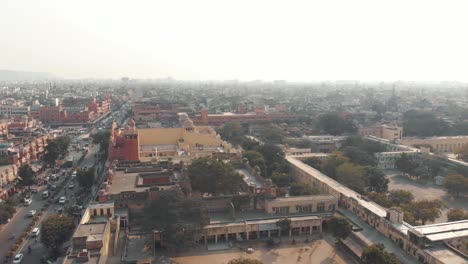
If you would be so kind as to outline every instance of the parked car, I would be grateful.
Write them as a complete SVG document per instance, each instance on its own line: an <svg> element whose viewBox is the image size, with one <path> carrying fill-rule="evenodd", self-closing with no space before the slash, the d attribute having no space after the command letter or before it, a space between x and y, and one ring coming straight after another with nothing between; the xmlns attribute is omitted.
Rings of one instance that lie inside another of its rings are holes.
<svg viewBox="0 0 468 264"><path fill-rule="evenodd" d="M72 181L69 185L69 189L73 189L75 185L74 184Z"/></svg>
<svg viewBox="0 0 468 264"><path fill-rule="evenodd" d="M252 248L247 248L246 252L250 254L254 253L255 250Z"/></svg>
<svg viewBox="0 0 468 264"><path fill-rule="evenodd" d="M34 210L30 210L27 215L30 217L33 217L36 213L38 211Z"/></svg>
<svg viewBox="0 0 468 264"><path fill-rule="evenodd" d="M57 185L53 184L55 185L51 185L50 188L52 190L56 190L57 189Z"/></svg>
<svg viewBox="0 0 468 264"><path fill-rule="evenodd" d="M18 264L22 263L22 261L24 257L25 256L21 253L20 253L16 255L15 256L12 263L14 264Z"/></svg>

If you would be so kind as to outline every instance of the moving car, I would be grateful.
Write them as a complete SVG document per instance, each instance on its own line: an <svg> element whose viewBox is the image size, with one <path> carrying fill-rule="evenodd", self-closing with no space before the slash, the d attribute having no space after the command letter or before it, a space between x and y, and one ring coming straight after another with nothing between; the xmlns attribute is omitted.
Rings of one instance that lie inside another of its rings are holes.
<svg viewBox="0 0 468 264"><path fill-rule="evenodd" d="M32 232L31 237L35 238L38 237L39 233L40 235L40 230L37 226L36 228L34 228Z"/></svg>
<svg viewBox="0 0 468 264"><path fill-rule="evenodd" d="M15 256L12 263L15 264L20 264L22 261L24 257L25 256L21 253L20 253L16 255Z"/></svg>
<svg viewBox="0 0 468 264"><path fill-rule="evenodd" d="M38 211L34 210L30 210L28 213L29 218L30 217L33 217L36 213Z"/></svg>
<svg viewBox="0 0 468 264"><path fill-rule="evenodd" d="M42 194L42 198L45 199L46 199L50 196L50 192L48 191L44 191Z"/></svg>
<svg viewBox="0 0 468 264"><path fill-rule="evenodd" d="M255 250L254 249L249 247L250 248L247 248L246 252L250 254L252 254Z"/></svg>
<svg viewBox="0 0 468 264"><path fill-rule="evenodd" d="M61 198L60 196L59 203L59 204L63 204L62 205L66 203L66 198L67 197L63 196Z"/></svg>
<svg viewBox="0 0 468 264"><path fill-rule="evenodd" d="M23 202L24 206L27 206L31 204L32 203L32 199L30 198L25 198Z"/></svg>
<svg viewBox="0 0 468 264"><path fill-rule="evenodd" d="M72 181L69 185L69 189L73 189L75 185L74 184Z"/></svg>

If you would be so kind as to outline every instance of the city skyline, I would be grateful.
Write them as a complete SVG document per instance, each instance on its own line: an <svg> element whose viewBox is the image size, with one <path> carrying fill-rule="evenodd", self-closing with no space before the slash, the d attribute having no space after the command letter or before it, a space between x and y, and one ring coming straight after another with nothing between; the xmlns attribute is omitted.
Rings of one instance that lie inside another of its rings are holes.
<svg viewBox="0 0 468 264"><path fill-rule="evenodd" d="M214 1L198 1L194 3L185 1L157 2L141 1L136 4L124 1L82 1L73 3L57 1L6 1L1 4L0 12L3 22L0 27L3 37L0 47L0 69L21 71L48 72L63 78L118 78L125 75L134 78L164 78L170 76L179 80L282 80L301 82L318 80L409 81L468 81L462 65L468 58L467 46L468 40L462 33L467 19L463 12L466 4L461 1L444 2L438 1L394 1L390 4L378 4L371 1L354 1L350 3L343 1L279 3L271 3L267 1L226 3L222 4Z"/></svg>

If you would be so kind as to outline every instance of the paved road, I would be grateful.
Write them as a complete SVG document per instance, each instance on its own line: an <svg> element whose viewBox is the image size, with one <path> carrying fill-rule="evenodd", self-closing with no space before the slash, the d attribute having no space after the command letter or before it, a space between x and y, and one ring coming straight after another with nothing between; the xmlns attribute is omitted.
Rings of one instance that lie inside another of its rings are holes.
<svg viewBox="0 0 468 264"><path fill-rule="evenodd" d="M0 260L3 260L16 240L10 240L11 236L14 232L18 238L24 230L32 222L32 218L28 217L27 216L28 211L34 209L40 212L46 201L42 199L42 191L46 190L47 186L44 185L39 187L38 192L32 195L32 204L28 206L21 206L17 214L13 217L8 225L6 225L0 233ZM35 239L28 239L21 251L25 256L23 263L40 263L40 258L45 255L46 255L47 251L40 242L36 242ZM76 203L75 197L79 190L79 186L76 180L75 183L75 187L70 190L68 186L69 185L70 177L63 176L55 183L58 185L63 181L67 182L57 197L66 196L69 202L66 206L73 205ZM99 149L99 146L92 145L89 150L87 155L84 159L81 166L93 167L95 161L94 156ZM43 220L49 215L55 213L55 210L63 206L56 204L52 204L46 212L44 212ZM30 246L32 250L31 254L28 254L28 246ZM40 227L41 221L36 225ZM71 174L71 172L67 172L67 176Z"/></svg>
<svg viewBox="0 0 468 264"><path fill-rule="evenodd" d="M24 263L40 263L40 258L47 254L47 250L41 243L37 242L33 239L30 239L24 246L21 251L25 255L24 259ZM79 186L77 181L75 181L75 187L71 190L67 187L71 178L67 178L67 183L64 188L66 191L66 195L64 190L61 191L59 196L67 196L68 202L67 206L76 204L75 196L79 191ZM100 146L92 146L89 151L87 155L83 160L81 167L85 166L91 167L94 163L94 155L98 150ZM57 204L53 204L48 211L48 215L55 213L55 210L61 206ZM31 248L31 252L32 253L28 254L28 246L32 247ZM80 218L76 218L75 221L76 227Z"/></svg>
<svg viewBox="0 0 468 264"><path fill-rule="evenodd" d="M32 222L32 218L28 217L27 216L28 211L34 209L40 212L42 208L46 201L41 199L42 191L45 190L46 186L40 186L38 192L38 193L32 195L32 203L28 206L22 206L21 204L17 213L11 220L3 229L0 233L0 260L2 260L8 253L11 247L24 230ZM16 238L12 240L10 238L13 233L16 233Z"/></svg>

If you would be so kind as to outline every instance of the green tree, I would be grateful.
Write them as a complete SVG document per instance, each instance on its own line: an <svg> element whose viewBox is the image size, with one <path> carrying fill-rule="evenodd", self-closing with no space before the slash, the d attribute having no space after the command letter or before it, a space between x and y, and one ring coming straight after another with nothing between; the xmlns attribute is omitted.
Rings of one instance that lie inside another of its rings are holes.
<svg viewBox="0 0 468 264"><path fill-rule="evenodd" d="M265 160L266 166L266 176L269 177L274 171L279 172L287 172L289 171L289 167L284 157L284 152L277 146L270 144L266 144L259 147L258 147L257 151L262 154Z"/></svg>
<svg viewBox="0 0 468 264"><path fill-rule="evenodd" d="M19 167L18 172L18 174L21 179L20 185L25 186L29 187L34 184L35 176L36 176L35 173L29 164L23 164Z"/></svg>
<svg viewBox="0 0 468 264"><path fill-rule="evenodd" d="M450 174L445 177L443 182L444 186L450 194L457 196L457 197L468 192L468 178L466 178L462 175L458 174Z"/></svg>
<svg viewBox="0 0 468 264"><path fill-rule="evenodd" d="M424 226L428 222L434 222L441 214L441 209L446 205L440 200L419 200L421 201L416 201L409 204L403 206L405 213L410 212L413 216L415 221L421 221Z"/></svg>
<svg viewBox="0 0 468 264"><path fill-rule="evenodd" d="M385 179L385 175L380 169L373 167L369 166L364 168L364 179L366 183L366 191L377 192L386 192L388 189L388 185L389 181L386 177Z"/></svg>
<svg viewBox="0 0 468 264"><path fill-rule="evenodd" d="M11 217L13 216L16 211L16 205L17 205L15 201L11 199L6 199L8 200L0 200L0 224L6 224Z"/></svg>
<svg viewBox="0 0 468 264"><path fill-rule="evenodd" d="M395 257L384 250L384 245L382 244L374 244L363 249L363 251L361 257L361 263L366 264L398 264L400 263Z"/></svg>
<svg viewBox="0 0 468 264"><path fill-rule="evenodd" d="M265 129L262 133L262 137L266 140L265 141L271 144L275 144L282 143L282 142L284 135L283 131L278 128L274 127L273 127L269 129Z"/></svg>
<svg viewBox="0 0 468 264"><path fill-rule="evenodd" d="M392 202L388 197L386 193L378 192L370 192L366 194L367 197L374 202L386 208L389 208L393 206Z"/></svg>
<svg viewBox="0 0 468 264"><path fill-rule="evenodd" d="M468 212L465 212L464 210L457 208L453 208L455 209L452 209L448 212L447 217L449 222L454 221L458 221L468 219Z"/></svg>
<svg viewBox="0 0 468 264"><path fill-rule="evenodd" d="M366 184L363 174L364 174L364 167L350 163L344 163L339 166L336 171L336 176L337 181L341 183L355 191L360 193L364 193L365 188Z"/></svg>
<svg viewBox="0 0 468 264"><path fill-rule="evenodd" d="M414 197L412 193L408 191L402 190L393 190L389 192L388 196L391 202L391 205L394 206L399 206L409 204L414 200Z"/></svg>
<svg viewBox="0 0 468 264"><path fill-rule="evenodd" d="M326 224L327 230L330 230L335 238L338 239L346 239L352 232L352 226L345 218L337 216L333 216L333 217L326 221Z"/></svg>
<svg viewBox="0 0 468 264"><path fill-rule="evenodd" d="M348 162L349 158L343 155L343 153L338 151L334 151L324 160L323 161L321 165L321 172L322 172L326 175L334 179L336 179L337 175L337 168L341 165Z"/></svg>
<svg viewBox="0 0 468 264"><path fill-rule="evenodd" d="M100 148L100 150L105 152L107 154L108 152L110 136L110 131L108 130L104 130L106 131L100 131L92 135L93 140L93 144L99 144Z"/></svg>
<svg viewBox="0 0 468 264"><path fill-rule="evenodd" d="M395 160L395 167L399 170L405 173L411 174L416 166L416 163L405 153L403 153L399 158Z"/></svg>
<svg viewBox="0 0 468 264"><path fill-rule="evenodd" d="M285 173L273 172L272 176L269 178L279 187L285 187L289 185L290 179L289 174Z"/></svg>
<svg viewBox="0 0 468 264"><path fill-rule="evenodd" d="M345 147L343 150L343 154L349 158L352 163L354 163L365 166L376 166L377 162L374 156L369 155L368 153L362 150L357 147L349 146L350 147Z"/></svg>
<svg viewBox="0 0 468 264"><path fill-rule="evenodd" d="M462 160L466 162L468 161L468 144L466 144L461 147L461 148L456 151L457 157L457 158Z"/></svg>
<svg viewBox="0 0 468 264"><path fill-rule="evenodd" d="M275 224L280 230L280 234L289 233L292 227L292 224L291 219L287 218L283 218L281 219L276 221ZM281 240L281 235L280 238Z"/></svg>
<svg viewBox="0 0 468 264"><path fill-rule="evenodd" d="M403 128L406 136L415 136L426 137L443 135L446 130L447 132L448 125L442 120L436 117L434 113L414 110L411 110L406 112L403 116Z"/></svg>
<svg viewBox="0 0 468 264"><path fill-rule="evenodd" d="M346 138L343 142L341 148L343 150L348 147L353 147L357 148L362 151L366 152L367 154L372 156L376 153L380 152L384 152L388 149L387 148L384 144L370 140L358 135L354 135Z"/></svg>
<svg viewBox="0 0 468 264"><path fill-rule="evenodd" d="M313 188L309 185L308 184L295 182L296 183L292 183L290 187L289 194L292 196L311 195L318 194L320 193L317 189Z"/></svg>
<svg viewBox="0 0 468 264"><path fill-rule="evenodd" d="M207 193L215 195L222 193L233 193L237 191L242 180L242 178L234 169L231 165L223 162L224 161L208 158L200 158L192 161L188 168L188 172L191 182L192 188L203 193Z"/></svg>
<svg viewBox="0 0 468 264"><path fill-rule="evenodd" d="M95 168L93 165L93 167L86 170L82 170L78 171L77 176L77 180L80 186L84 188L90 190L93 185L95 177Z"/></svg>
<svg viewBox="0 0 468 264"><path fill-rule="evenodd" d="M73 219L67 216L55 214L50 216L42 222L41 233L40 239L42 244L47 248L52 250L57 251L64 242L68 241L74 229Z"/></svg>
<svg viewBox="0 0 468 264"><path fill-rule="evenodd" d="M238 258L230 260L227 264L262 264L264 263L259 260L253 259L249 259L241 257Z"/></svg>
<svg viewBox="0 0 468 264"><path fill-rule="evenodd" d="M244 130L241 125L240 122L236 121L233 121L225 123L221 130L219 131L220 135L223 139L232 143L233 144L237 145L242 144L245 140L244 133L245 135Z"/></svg>
<svg viewBox="0 0 468 264"><path fill-rule="evenodd" d="M316 169L317 170L321 171L322 170L321 165L321 160L317 158L308 158L304 160L303 159L303 164L304 163Z"/></svg>
<svg viewBox="0 0 468 264"><path fill-rule="evenodd" d="M241 146L242 146L243 149L247 151L249 150L253 150L257 149L260 145L260 143L254 140L248 138L244 140Z"/></svg>
<svg viewBox="0 0 468 264"><path fill-rule="evenodd" d="M248 159L247 160L249 161L249 165L253 168L255 168L257 165L260 170L262 176L266 177L267 170L266 169L266 163L264 158L262 154L257 151L251 150L248 151L244 152L243 157Z"/></svg>
<svg viewBox="0 0 468 264"><path fill-rule="evenodd" d="M70 138L67 136L61 136L54 139L50 140L49 140L47 145L44 149L45 153L43 158L46 163L53 165L55 165L56 160L58 160L61 156L65 156L68 152L68 147L70 143Z"/></svg>
<svg viewBox="0 0 468 264"><path fill-rule="evenodd" d="M342 117L336 113L328 113L320 116L317 124L319 129L323 131L328 134L335 135L340 135L346 133L356 133L357 128L352 119L346 119Z"/></svg>
<svg viewBox="0 0 468 264"><path fill-rule="evenodd" d="M186 198L180 191L175 190L159 191L157 197L144 211L142 219L144 224L142 226L149 232L153 230L157 230L161 232L163 245L168 251L182 251L190 248L197 244L201 236L200 229L209 223L208 211L203 200L195 197Z"/></svg>

